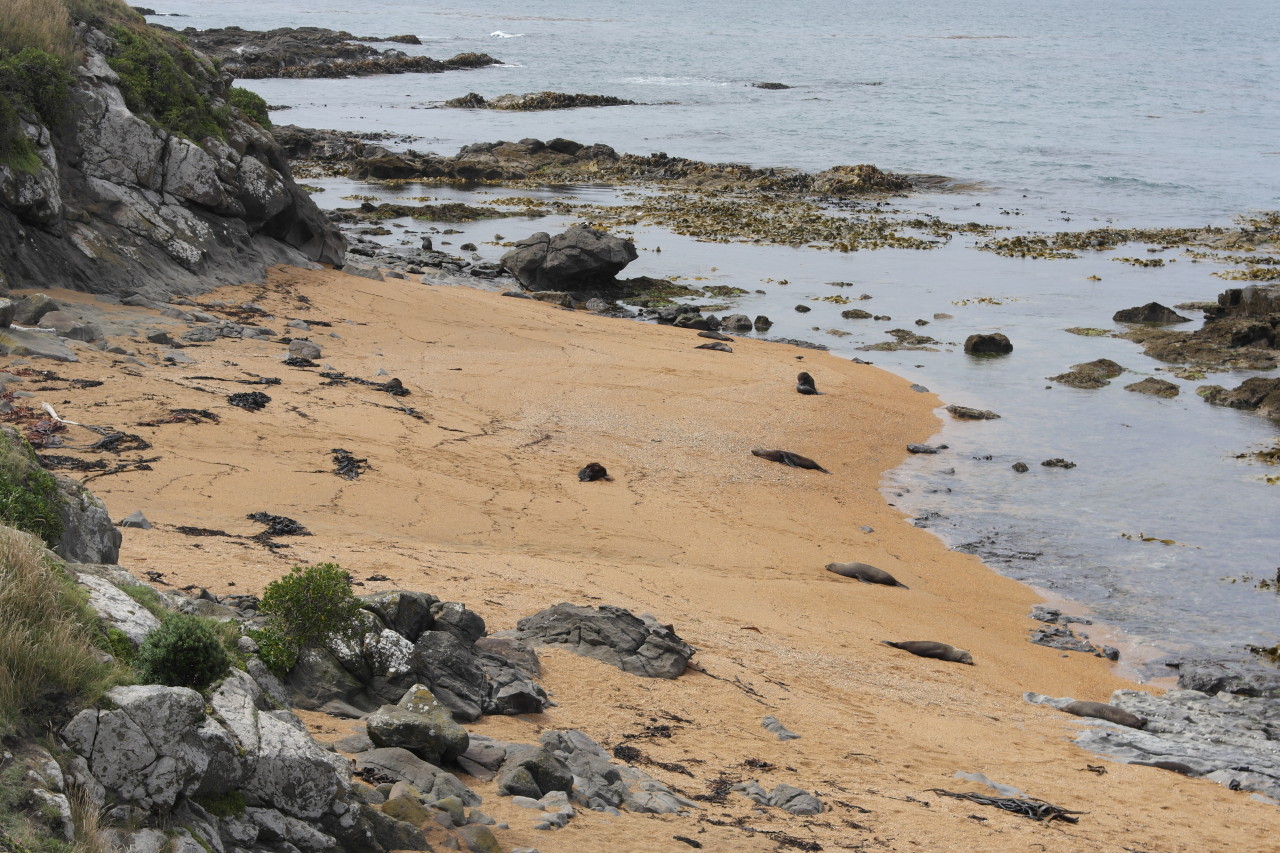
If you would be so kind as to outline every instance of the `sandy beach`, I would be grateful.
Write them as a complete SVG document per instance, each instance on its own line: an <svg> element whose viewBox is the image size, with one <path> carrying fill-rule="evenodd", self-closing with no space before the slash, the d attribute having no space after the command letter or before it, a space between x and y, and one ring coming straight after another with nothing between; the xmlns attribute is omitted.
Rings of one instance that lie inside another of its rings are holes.
<svg viewBox="0 0 1280 853"><path fill-rule="evenodd" d="M1103 659L1028 644L1035 593L911 525L877 490L883 474L936 431L938 398L889 373L812 350L752 340L735 340L732 353L698 350L694 332L612 319L472 289L359 278L339 272L276 268L263 283L213 291L200 304L253 302L271 316L245 319L289 336L291 318L313 323L307 337L324 349L317 368L285 367L286 347L275 339L224 339L179 350L195 364L164 364L164 347L135 334L113 340L137 354L136 362L84 346L78 364L33 363L69 379L102 380L99 388L35 392L68 420L136 433L151 443L152 469L97 478L88 483L117 520L140 509L156 529L126 531L120 562L136 575L159 571L169 586L254 593L298 563L338 562L362 584L357 593L404 587L467 604L494 632L557 602L615 605L655 616L699 649L691 670L675 681L645 680L560 651L542 653L543 683L558 705L539 716L482 719L470 731L531 743L543 729L579 728L609 749L623 742L684 772L645 765L644 770L691 797L719 778L791 784L817 793L829 809L818 817L795 817L735 795L683 817L582 813L559 832L534 832L530 815L476 781L486 812L511 826L496 833L505 849L526 846L542 852L684 850L683 835L708 850L863 849L934 851L1264 851L1280 822L1275 808L1207 781L1105 761L1072 745L1083 720L1023 701L1023 691L1101 701L1129 684ZM1041 823L929 791L992 791L953 774L976 773L1080 814L1079 824ZM297 519L312 536L282 538L274 552L247 538L262 529L244 516L261 511ZM971 651L973 667L914 657L879 641L935 639ZM147 310L101 304L107 327L184 331L187 325ZM860 584L823 570L830 561L864 561L892 572L908 589ZM752 448L781 448L812 457L832 473L794 469L751 456ZM397 377L411 393L397 398L366 384L329 382L318 373L330 369L375 383ZM356 723L309 712L304 718L323 741L349 732ZM178 408L207 410L220 421L141 426ZM334 475L333 449L367 460L368 470L353 481ZM272 400L257 413L230 406L227 394L263 390ZM575 472L592 460L607 466L614 482L580 483ZM770 713L802 738L782 743L760 727ZM800 369L813 374L823 395L802 397L793 388ZM99 436L72 426L61 454L85 447ZM234 537L183 535L180 525L220 530ZM45 291L67 303L94 301L84 294ZM278 377L280 385L241 385L258 377Z"/></svg>

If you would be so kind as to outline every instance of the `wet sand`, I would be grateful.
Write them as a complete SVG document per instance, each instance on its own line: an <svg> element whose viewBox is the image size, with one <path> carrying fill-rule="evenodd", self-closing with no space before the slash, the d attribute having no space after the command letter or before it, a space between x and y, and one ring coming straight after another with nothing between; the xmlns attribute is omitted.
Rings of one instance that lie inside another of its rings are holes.
<svg viewBox="0 0 1280 853"><path fill-rule="evenodd" d="M911 391L906 380L817 351L740 339L729 353L699 350L694 332L609 319L475 290L280 268L264 284L222 289L202 299L261 304L275 319L248 320L289 335L286 319L329 321L306 335L325 350L318 363L375 382L397 377L411 393L402 399L360 384L326 385L318 370L284 367L285 346L273 340L226 339L181 350L197 364L163 367L158 345L117 338L142 364L83 347L77 364L32 363L66 377L103 380L101 388L40 393L65 419L138 433L152 443L153 470L101 477L89 483L117 520L140 508L156 529L126 530L121 562L136 574L157 570L174 588L197 584L217 593L256 592L295 563L337 561L364 585L358 592L407 587L465 603L497 631L553 603L610 604L651 613L699 649L691 670L674 682L643 679L558 651L543 653L543 683L558 704L540 716L482 719L471 731L530 743L546 728L579 728L609 748L624 742L688 772L643 768L687 795L703 794L719 775L815 790L829 809L815 818L758 810L741 794L682 817L580 813L563 831L535 832L533 817L477 782L485 811L512 826L496 833L504 848L531 846L543 851L690 849L675 834L724 851L789 849L775 831L831 849L1123 851L1265 850L1280 814L1243 794L1153 768L1116 765L1077 749L1070 740L1083 721L1021 700L1024 690L1102 701L1127 683L1104 660L1028 644L1034 593L912 526L877 490L882 475L937 430L937 397ZM1081 815L1079 825L1045 824L928 792L930 788L994 793L953 775L974 771ZM262 530L244 515L259 511L290 516L312 531L275 553L245 539L185 536L173 528L186 524L246 536ZM880 645L885 640L941 640L971 651L976 667L923 659ZM864 585L824 571L826 562L857 560L887 569L911 589ZM751 456L756 447L787 449L811 457L833 473L793 469ZM212 411L220 423L134 426L180 407ZM333 474L334 447L368 460L369 470L354 481ZM229 406L225 395L254 389L272 397L259 413ZM307 722L325 739L350 730L352 723L308 713ZM615 482L579 483L575 472L592 460L607 466ZM781 743L759 726L773 713L802 739ZM138 328L186 328L153 312L110 308L149 321ZM824 395L803 397L793 390L798 371L811 372ZM99 437L72 427L64 454ZM279 376L280 385L249 387L224 380Z"/></svg>

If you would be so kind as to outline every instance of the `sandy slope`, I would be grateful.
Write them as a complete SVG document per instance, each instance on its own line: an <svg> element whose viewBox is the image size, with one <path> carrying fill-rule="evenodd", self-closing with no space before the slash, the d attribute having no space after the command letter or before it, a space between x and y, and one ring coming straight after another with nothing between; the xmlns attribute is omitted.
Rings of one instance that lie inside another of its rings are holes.
<svg viewBox="0 0 1280 853"><path fill-rule="evenodd" d="M324 348L321 363L368 380L383 368L413 392L400 399L359 384L325 385L317 371L284 367L279 342L228 340L184 350L198 365L159 366L159 347L132 339L143 366L85 348L80 364L55 366L63 377L108 380L101 388L43 393L67 419L133 431L153 442L154 470L103 477L90 483L117 518L141 508L157 529L126 532L122 562L136 573L159 570L174 587L197 583L216 592L257 591L295 562L338 561L372 590L405 587L464 602L496 630L557 601L618 605L655 615L700 649L693 670L674 682L645 680L561 652L544 653L545 685L559 704L542 716L483 719L472 730L532 742L543 728L580 728L609 747L624 742L690 773L646 768L687 794L702 794L719 774L816 790L831 809L815 819L757 810L739 794L687 817L581 815L557 834L532 831L532 815L485 792L484 810L510 822L501 843L557 851L686 850L678 834L720 851L791 849L775 831L831 849L1010 851L1272 851L1280 812L1216 785L1151 768L1114 765L1075 749L1069 737L1083 722L1021 700L1023 690L1103 701L1123 683L1102 660L1027 644L1033 593L909 525L876 491L882 474L936 429L936 397L909 391L905 380L817 352L740 339L731 354L696 350L694 333L602 318L472 290L281 268L265 284L218 291L205 300L256 301L277 317L261 323L283 333L286 318L330 321L309 335ZM937 797L929 789L978 790L954 775L972 770L1083 815L1078 825L1043 825L984 806ZM262 529L244 516L260 510L296 518L313 532L274 554L247 540L185 537L172 529L185 524L251 535ZM882 639L938 639L972 651L975 667L919 659L879 644ZM910 590L858 584L823 571L831 560L860 560L891 570ZM785 448L816 458L832 475L793 469L750 456L752 447ZM220 424L134 427L176 406L214 411ZM372 469L353 482L332 474L333 447L367 459ZM257 414L226 405L226 393L263 389L273 401ZM803 738L782 744L759 726L763 715L774 714ZM611 483L579 484L575 471L598 460L617 478ZM827 394L809 398L793 392L794 375L805 368ZM350 722L307 715L321 735L350 730ZM253 375L280 377L283 384L258 389L225 381ZM68 440L83 447L97 436L73 429ZM145 327L183 327L153 313Z"/></svg>

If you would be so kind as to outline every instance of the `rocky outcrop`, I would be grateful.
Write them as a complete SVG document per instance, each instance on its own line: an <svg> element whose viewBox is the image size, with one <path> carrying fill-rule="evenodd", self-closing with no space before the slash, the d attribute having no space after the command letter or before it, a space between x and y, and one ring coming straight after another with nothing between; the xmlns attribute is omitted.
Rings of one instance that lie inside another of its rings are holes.
<svg viewBox="0 0 1280 853"><path fill-rule="evenodd" d="M575 224L564 232L553 237L542 231L515 243L515 247L501 257L501 263L523 286L532 291L589 291L616 287L616 274L639 256L633 243L582 224Z"/></svg>
<svg viewBox="0 0 1280 853"><path fill-rule="evenodd" d="M1148 377L1125 386L1125 390L1163 398L1172 398L1179 395L1180 390L1177 385L1168 381L1154 377Z"/></svg>
<svg viewBox="0 0 1280 853"><path fill-rule="evenodd" d="M487 99L474 92L461 97L445 101L443 106L453 108L486 109L517 111L539 111L608 106L635 105L634 101L611 96L582 94L572 94L548 91L522 94L506 94Z"/></svg>
<svg viewBox="0 0 1280 853"><path fill-rule="evenodd" d="M1070 371L1049 378L1050 381L1080 389L1089 390L1101 388L1110 384L1109 380L1122 374L1126 368L1111 360L1104 358L1089 362L1073 365Z"/></svg>
<svg viewBox="0 0 1280 853"><path fill-rule="evenodd" d="M192 58L192 85L200 87L212 113L226 117L214 133L193 141L128 108L119 77L107 62L115 47L108 35L81 27L85 60L70 96L72 121L50 129L25 116L22 127L37 151L40 167L31 173L0 164L0 266L11 287L58 286L125 297L140 293L157 300L259 278L268 266L278 263L343 263L346 242L292 179L286 157L266 130L227 104L230 78L219 75L206 60Z"/></svg>
<svg viewBox="0 0 1280 853"><path fill-rule="evenodd" d="M454 156L361 149L359 144L313 146L313 162L298 165L309 174L344 174L358 180L382 177L501 181L537 179L551 183L569 181L607 181L620 184L658 183L748 192L783 193L810 196L882 195L944 186L949 180L940 176L888 173L868 164L837 167L815 174L788 168L755 168L741 164L704 162L658 152L645 155L622 153L605 144L586 145L563 137L546 140L527 138L515 142L503 141L466 145ZM478 107L481 102L468 95L456 105Z"/></svg>
<svg viewBox="0 0 1280 853"><path fill-rule="evenodd" d="M1280 363L1280 285L1270 284L1228 289L1217 295L1217 306L1206 310L1204 327L1193 332L1182 332L1139 326L1120 336L1143 344L1146 354L1164 361L1218 369L1270 370Z"/></svg>
<svg viewBox="0 0 1280 853"><path fill-rule="evenodd" d="M208 30L184 29L182 34L194 48L222 61L225 69L241 79L274 78L331 78L375 74L439 72L484 67L499 63L487 54L464 53L442 61L423 56L414 56L396 48L379 50L361 42L378 40L371 38L358 38L347 32L314 27L279 28L268 31L252 31L234 26ZM416 37L401 36L391 40L407 44L421 44Z"/></svg>
<svg viewBox="0 0 1280 853"><path fill-rule="evenodd" d="M1280 420L1280 379L1274 378L1255 377L1246 380L1234 389L1229 390L1217 385L1206 385L1197 389L1197 393L1210 403L1226 407L1256 411L1266 417Z"/></svg>
<svg viewBox="0 0 1280 853"><path fill-rule="evenodd" d="M1126 763L1149 765L1190 776L1203 777L1235 789L1255 791L1280 799L1280 743L1273 735L1280 722L1280 705L1273 700L1221 694L1214 696L1190 690L1172 690L1162 695L1120 689L1111 696L1111 704L1148 720L1144 731L1092 720L1076 740L1082 747Z"/></svg>
<svg viewBox="0 0 1280 853"><path fill-rule="evenodd" d="M549 700L532 675L495 647L477 647L486 630L482 618L457 602L442 602L427 593L396 591L365 596L365 632L358 640L305 650L285 680L295 706L354 718L403 700L415 685L425 688L457 721L472 721L485 714L517 714L542 712Z"/></svg>
<svg viewBox="0 0 1280 853"><path fill-rule="evenodd" d="M514 636L529 643L559 646L578 654L605 662L622 670L639 676L672 679L682 674L696 650L676 635L670 626L664 626L648 615L638 617L624 609L607 605L597 608L561 603L519 621Z"/></svg>

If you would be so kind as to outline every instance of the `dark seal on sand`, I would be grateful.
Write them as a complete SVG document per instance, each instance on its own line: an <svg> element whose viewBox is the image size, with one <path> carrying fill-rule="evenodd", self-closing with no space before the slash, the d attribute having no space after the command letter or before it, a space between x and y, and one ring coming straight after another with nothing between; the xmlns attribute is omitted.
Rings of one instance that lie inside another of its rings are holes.
<svg viewBox="0 0 1280 853"><path fill-rule="evenodd" d="M798 454L783 450L752 449L752 454L761 458L781 463L792 467L819 471L825 473L831 473L813 460Z"/></svg>
<svg viewBox="0 0 1280 853"><path fill-rule="evenodd" d="M798 374L796 388L797 392L804 395L816 395L820 393L816 389L815 383L813 377L807 372L802 372Z"/></svg>
<svg viewBox="0 0 1280 853"><path fill-rule="evenodd" d="M608 473L604 466L597 462L592 462L583 467L578 473L578 477L581 482L591 482L599 480L611 481L614 479Z"/></svg>
<svg viewBox="0 0 1280 853"><path fill-rule="evenodd" d="M1060 710L1074 715L1101 719L1131 728L1144 729L1148 721L1144 718L1113 705L1097 702L1076 700L1062 706Z"/></svg>
<svg viewBox="0 0 1280 853"><path fill-rule="evenodd" d="M712 339L717 341L732 342L734 339L717 331L709 330L704 330L697 333L699 337Z"/></svg>
<svg viewBox="0 0 1280 853"><path fill-rule="evenodd" d="M733 349L727 344L719 341L711 343L704 344L694 347L698 349L711 350L733 353Z"/></svg>
<svg viewBox="0 0 1280 853"><path fill-rule="evenodd" d="M882 641L885 645L907 651L912 654L918 656L971 665L974 664L971 654L948 644L934 641L910 641L900 642Z"/></svg>
<svg viewBox="0 0 1280 853"><path fill-rule="evenodd" d="M841 576L858 580L865 583L878 584L908 588L888 572L870 565L858 562L850 562L844 563L834 562L826 565L827 570Z"/></svg>

